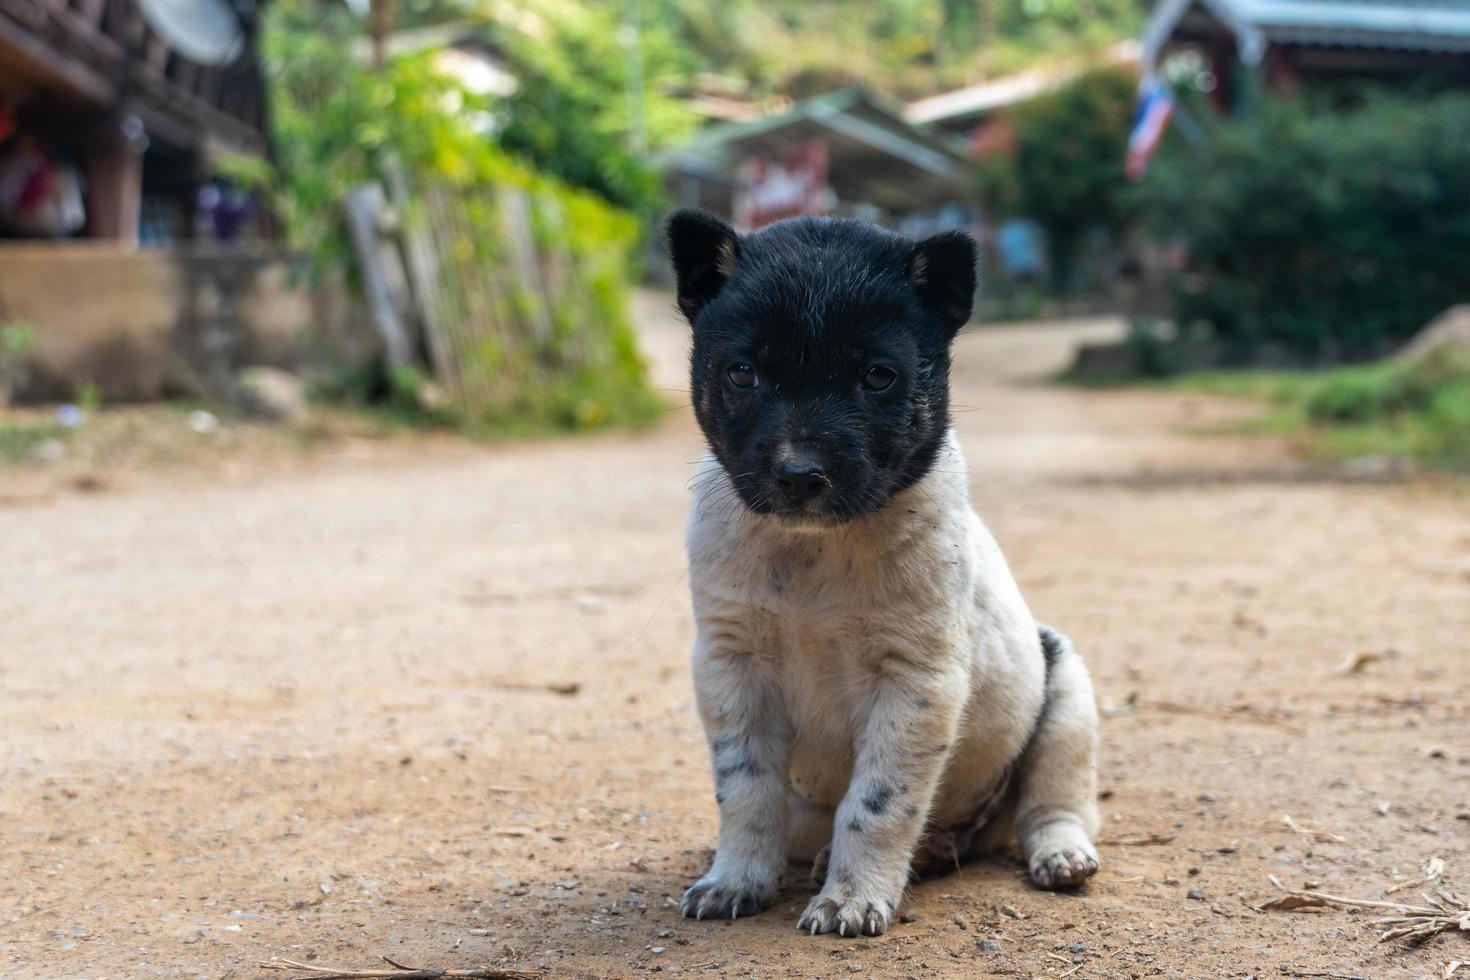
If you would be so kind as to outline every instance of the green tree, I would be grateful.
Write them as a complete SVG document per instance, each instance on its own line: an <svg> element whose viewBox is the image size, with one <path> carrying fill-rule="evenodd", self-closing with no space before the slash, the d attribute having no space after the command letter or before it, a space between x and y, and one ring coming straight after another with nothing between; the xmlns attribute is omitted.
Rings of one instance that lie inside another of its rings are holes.
<svg viewBox="0 0 1470 980"><path fill-rule="evenodd" d="M463 418L470 426L583 426L646 419L654 408L628 318L627 290L638 226L629 214L601 197L541 173L504 150L495 140L496 103L463 90L453 79L437 71L431 53L392 58L379 71L369 67L367 25L343 11L306 0L277 0L270 8L262 48L271 88L275 158L274 203L295 246L313 249L322 261L352 267L352 256L343 227L342 202L348 190L365 181L379 181L386 158L395 158L415 192L403 220L420 220L425 188L451 186L456 203L453 247L442 249L440 269L456 269L458 283L499 277L499 298L480 307L512 324L522 317L522 304L538 303L554 327L549 338L515 331L458 362L460 376L490 377L504 389L491 417ZM533 295L528 284L516 281L503 247L501 190L519 189L531 203L531 230L536 246L566 270L564 288Z"/></svg>
<svg viewBox="0 0 1470 980"><path fill-rule="evenodd" d="M1435 96L1377 93L1347 108L1271 98L1247 118L1212 120L1209 153L1201 156L1172 137L1162 148L1138 194L1146 221L1159 238L1185 245L1190 263L1177 283L1175 320L1202 324L1247 355L1266 345L1284 346L1301 354L1328 359L1383 354L1446 307L1470 298L1465 258L1470 252L1470 99L1459 92Z"/></svg>
<svg viewBox="0 0 1470 980"><path fill-rule="evenodd" d="M519 87L497 107L500 144L546 171L648 217L662 206L659 173L646 152L679 141L692 131L697 118L679 101L665 93L669 79L681 77L686 64L671 36L655 21L645 21L630 3L611 6L544 1L525 5L520 17L499 17L489 25L497 33Z"/></svg>

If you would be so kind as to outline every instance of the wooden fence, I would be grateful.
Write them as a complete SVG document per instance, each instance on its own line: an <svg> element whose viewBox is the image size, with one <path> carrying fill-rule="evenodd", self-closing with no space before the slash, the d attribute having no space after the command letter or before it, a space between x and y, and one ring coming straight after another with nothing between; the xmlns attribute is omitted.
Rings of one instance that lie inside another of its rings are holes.
<svg viewBox="0 0 1470 980"><path fill-rule="evenodd" d="M607 353L605 325L600 324L592 269L568 247L561 204L554 197L511 185L468 190L439 183L418 189L412 196L390 173L387 200L379 188L361 188L349 202L359 260L391 364L428 370L446 391L455 409L472 421L532 412L539 393L554 383L592 369Z"/></svg>

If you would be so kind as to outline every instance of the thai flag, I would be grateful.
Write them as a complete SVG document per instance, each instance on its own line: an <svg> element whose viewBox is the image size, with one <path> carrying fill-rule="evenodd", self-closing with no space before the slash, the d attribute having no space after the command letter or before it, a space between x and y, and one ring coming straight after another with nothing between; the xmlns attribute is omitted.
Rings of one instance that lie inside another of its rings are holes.
<svg viewBox="0 0 1470 980"><path fill-rule="evenodd" d="M1168 88L1157 75L1149 74L1140 82L1139 99L1129 138L1126 165L1126 172L1130 181L1137 182L1142 180L1147 171L1149 160L1162 139L1174 111L1174 99Z"/></svg>

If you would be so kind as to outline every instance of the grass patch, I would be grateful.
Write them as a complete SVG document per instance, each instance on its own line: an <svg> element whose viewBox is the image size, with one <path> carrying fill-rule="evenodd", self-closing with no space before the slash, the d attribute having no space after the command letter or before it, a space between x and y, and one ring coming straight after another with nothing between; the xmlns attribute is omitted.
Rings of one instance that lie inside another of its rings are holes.
<svg viewBox="0 0 1470 980"><path fill-rule="evenodd" d="M37 448L49 440L64 440L70 435L70 431L57 425L48 423L12 422L0 419L0 460L9 461L17 461L32 458Z"/></svg>
<svg viewBox="0 0 1470 980"><path fill-rule="evenodd" d="M1470 355L1443 348L1415 361L1394 360L1317 372L1223 371L1190 374L1168 381L1168 387L1216 395L1268 402L1270 410L1244 427L1251 430L1306 434L1311 445L1329 456L1344 458L1383 455L1410 459L1441 467L1470 470Z"/></svg>
<svg viewBox="0 0 1470 980"><path fill-rule="evenodd" d="M641 361L632 361L628 370L590 371L553 378L539 386L524 386L509 403L475 415L466 414L448 393L415 371L388 372L377 366L318 387L312 394L317 403L355 412L384 432L451 432L481 442L531 439L611 429L639 430L647 428L669 411L670 405L644 381Z"/></svg>

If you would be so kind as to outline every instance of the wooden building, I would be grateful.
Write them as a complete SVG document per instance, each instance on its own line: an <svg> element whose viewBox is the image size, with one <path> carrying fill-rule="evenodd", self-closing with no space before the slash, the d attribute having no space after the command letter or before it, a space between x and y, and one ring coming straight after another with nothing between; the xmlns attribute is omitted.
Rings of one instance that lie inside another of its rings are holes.
<svg viewBox="0 0 1470 980"><path fill-rule="evenodd" d="M1182 55L1196 60L1211 80L1213 97L1223 109L1239 105L1243 79L1259 76L1273 92L1290 92L1301 88L1364 83L1470 86L1470 3L1465 0L1162 0L1152 15L1144 36L1144 63L1151 69L1165 68L1170 58Z"/></svg>
<svg viewBox="0 0 1470 980"><path fill-rule="evenodd" d="M754 120L709 126L688 143L662 155L661 162L671 197L683 205L703 208L751 228L800 213L864 217L894 226L926 227L938 221L957 226L969 220L974 211L977 186L973 163L960 142L916 126L903 118L903 107L860 88L849 88L798 102L787 109Z"/></svg>
<svg viewBox="0 0 1470 980"><path fill-rule="evenodd" d="M77 238L164 243L192 238L199 232L199 193L223 154L263 158L267 152L265 92L255 45L261 0L0 0L0 237Z"/></svg>

